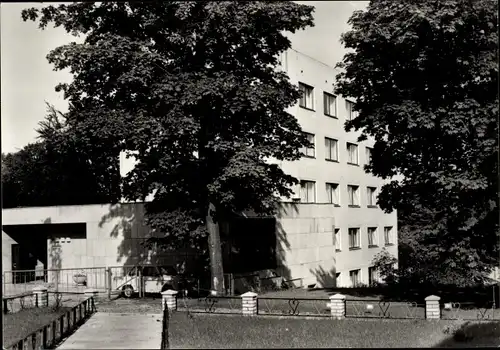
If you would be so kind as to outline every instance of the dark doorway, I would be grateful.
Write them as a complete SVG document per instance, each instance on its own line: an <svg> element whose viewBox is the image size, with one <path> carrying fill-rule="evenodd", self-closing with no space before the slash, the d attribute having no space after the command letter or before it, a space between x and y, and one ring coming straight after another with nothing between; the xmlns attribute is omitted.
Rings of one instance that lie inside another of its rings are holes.
<svg viewBox="0 0 500 350"><path fill-rule="evenodd" d="M243 273L277 268L276 251L276 219L273 217L251 217L249 218L236 218L230 221L224 228L228 231L224 233L226 243L223 261L225 273Z"/></svg>
<svg viewBox="0 0 500 350"><path fill-rule="evenodd" d="M13 278L15 283L20 283L29 282L38 279L44 279L45 270L51 267L55 267L52 260L53 257L48 257L49 249L49 245L53 242L57 242L64 238L64 245L69 244L76 239L86 239L86 223L58 224L47 224L5 225L1 229L14 241L9 249L11 253L12 271L30 270L30 272L15 273ZM70 248L66 253L67 264L70 264L73 257L67 252L73 252ZM64 257L58 256L59 260Z"/></svg>
<svg viewBox="0 0 500 350"><path fill-rule="evenodd" d="M27 270L35 270L37 263L37 259L31 252L31 251L24 246L20 244L12 244L11 248L12 256L12 271ZM30 273L22 273L14 274L15 278L15 283L23 283L30 282L35 280L35 272Z"/></svg>
<svg viewBox="0 0 500 350"><path fill-rule="evenodd" d="M20 252L20 245L18 244L12 244L11 249L12 247L12 270L20 270L21 263Z"/></svg>

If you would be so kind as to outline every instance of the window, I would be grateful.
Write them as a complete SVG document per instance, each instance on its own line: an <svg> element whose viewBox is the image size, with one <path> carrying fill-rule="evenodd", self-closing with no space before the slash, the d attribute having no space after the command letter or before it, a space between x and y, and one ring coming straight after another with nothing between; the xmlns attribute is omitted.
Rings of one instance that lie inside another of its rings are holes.
<svg viewBox="0 0 500 350"><path fill-rule="evenodd" d="M331 203L337 206L339 206L340 205L338 184L330 183L326 183L326 189L328 201L328 203Z"/></svg>
<svg viewBox="0 0 500 350"><path fill-rule="evenodd" d="M327 160L334 161L338 161L338 142L337 140L325 137L325 159Z"/></svg>
<svg viewBox="0 0 500 350"><path fill-rule="evenodd" d="M324 92L324 114L328 116L335 117L336 117L336 96L333 95L326 92Z"/></svg>
<svg viewBox="0 0 500 350"><path fill-rule="evenodd" d="M348 234L349 236L349 248L351 249L356 248L360 248L360 241L359 228L349 228Z"/></svg>
<svg viewBox="0 0 500 350"><path fill-rule="evenodd" d="M301 181L300 184L300 194L301 202L306 203L314 203L316 202L315 193L316 195L315 182L313 181Z"/></svg>
<svg viewBox="0 0 500 350"><path fill-rule="evenodd" d="M353 164L356 165L358 164L358 147L356 144L348 143L347 142L348 161L349 164Z"/></svg>
<svg viewBox="0 0 500 350"><path fill-rule="evenodd" d="M348 205L351 206L359 206L359 198L358 194L359 186L349 185L347 186L348 192Z"/></svg>
<svg viewBox="0 0 500 350"><path fill-rule="evenodd" d="M369 285L372 286L377 283L379 279L378 277L378 273L375 267L369 267L368 269Z"/></svg>
<svg viewBox="0 0 500 350"><path fill-rule="evenodd" d="M368 246L371 247L375 247L378 245L377 228L375 227L370 227L367 229L368 241Z"/></svg>
<svg viewBox="0 0 500 350"><path fill-rule="evenodd" d="M312 92L314 91L313 87L307 85L302 83L299 83L299 89L301 93L301 95L299 103L300 107L313 110L314 93Z"/></svg>
<svg viewBox="0 0 500 350"><path fill-rule="evenodd" d="M336 287L339 287L341 284L341 273L336 273Z"/></svg>
<svg viewBox="0 0 500 350"><path fill-rule="evenodd" d="M376 206L376 198L375 194L376 192L376 188L374 187L367 187L367 204L369 207L373 207Z"/></svg>
<svg viewBox="0 0 500 350"><path fill-rule="evenodd" d="M335 228L334 230L335 248L336 251L341 251L341 243L340 228Z"/></svg>
<svg viewBox="0 0 500 350"><path fill-rule="evenodd" d="M157 267L149 266L145 266L142 271L142 275L145 277L155 277L160 276L160 272Z"/></svg>
<svg viewBox="0 0 500 350"><path fill-rule="evenodd" d="M307 137L307 141L311 143L312 145L312 147L302 147L301 149L301 153L305 156L314 158L315 156L315 138L314 134L312 134L304 132L303 134Z"/></svg>
<svg viewBox="0 0 500 350"><path fill-rule="evenodd" d="M359 286L360 282L360 270L358 269L356 270L351 270L349 273L351 282L351 286L354 287L355 287Z"/></svg>
<svg viewBox="0 0 500 350"><path fill-rule="evenodd" d="M346 100L347 120L351 120L357 117L357 112L354 111L354 103Z"/></svg>
<svg viewBox="0 0 500 350"><path fill-rule="evenodd" d="M365 150L366 154L366 164L371 164L372 158L372 149L368 147L367 146Z"/></svg>
<svg viewBox="0 0 500 350"><path fill-rule="evenodd" d="M392 234L392 227L384 227L384 237L385 245L390 245L394 244Z"/></svg>

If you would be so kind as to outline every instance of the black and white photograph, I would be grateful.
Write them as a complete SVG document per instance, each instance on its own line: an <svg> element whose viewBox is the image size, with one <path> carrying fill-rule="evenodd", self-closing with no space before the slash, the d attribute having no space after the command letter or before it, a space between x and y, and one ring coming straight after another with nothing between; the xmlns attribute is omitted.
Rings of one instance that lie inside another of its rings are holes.
<svg viewBox="0 0 500 350"><path fill-rule="evenodd" d="M2 321L3 350L74 349L421 348L500 347L500 200L499 37L498 0L248 1L151 1L119 2L4 2L0 3L1 85Z"/></svg>

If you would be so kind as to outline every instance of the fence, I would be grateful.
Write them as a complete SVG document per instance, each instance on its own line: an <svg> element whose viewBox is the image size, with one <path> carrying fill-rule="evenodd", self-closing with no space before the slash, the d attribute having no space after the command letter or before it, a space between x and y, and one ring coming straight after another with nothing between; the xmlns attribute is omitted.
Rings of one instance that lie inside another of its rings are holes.
<svg viewBox="0 0 500 350"><path fill-rule="evenodd" d="M329 305L329 299L300 299L292 298L294 299L286 298L257 298L257 314L260 315L293 316L306 316L329 317L331 316L331 311Z"/></svg>
<svg viewBox="0 0 500 350"><path fill-rule="evenodd" d="M445 303L440 305L440 315L441 319L454 320L496 320L500 321L500 309L496 308L493 302L488 302L478 306L478 303L466 302L461 303L459 302L451 302L449 303Z"/></svg>
<svg viewBox="0 0 500 350"><path fill-rule="evenodd" d="M18 312L22 310L38 307L47 306L56 309L60 307L71 307L82 301L86 297L81 293L72 293L50 292L46 292L46 299L42 300L34 291L30 293L24 293L20 295L2 298L3 304L2 303L3 314L10 314Z"/></svg>
<svg viewBox="0 0 500 350"><path fill-rule="evenodd" d="M177 297L177 291L169 290L162 293L163 305L168 305L171 310L178 310L190 312L212 313L227 313L247 315L280 316L330 317L335 319L356 318L409 319L424 319L433 320L446 319L469 320L500 320L500 311L492 305L478 307L473 303L440 303L440 298L436 296L430 296L425 299L425 303L407 302L392 302L380 300L351 300L340 294L331 295L328 299L294 298L279 298L259 297L256 293L248 292L238 297L223 297L211 296L195 300L181 299Z"/></svg>
<svg viewBox="0 0 500 350"><path fill-rule="evenodd" d="M425 311L426 303L406 302L394 302L375 300L363 300L359 299L357 300L346 300L345 307L345 316L353 318L381 318L404 319L425 319L426 315Z"/></svg>
<svg viewBox="0 0 500 350"><path fill-rule="evenodd" d="M96 311L93 297L88 297L61 316L50 323L40 328L26 337L18 340L2 348L10 350L44 349L54 348L60 341L70 334Z"/></svg>
<svg viewBox="0 0 500 350"><path fill-rule="evenodd" d="M144 286L142 272L144 266L161 267L154 265L126 265L124 266L100 267L65 269L27 270L8 271L3 273L2 278L2 286L3 296L16 296L31 292L34 287L38 285L42 285L50 291L68 293L81 293L86 289L91 288L96 290L100 293L107 293L108 296L120 294L124 285L132 284L140 296L144 296ZM209 278L194 278L193 286L191 286L191 292L198 294L210 293L209 284L210 283ZM224 276L227 295L233 295L234 291L234 279L232 274L225 274Z"/></svg>
<svg viewBox="0 0 500 350"><path fill-rule="evenodd" d="M2 276L3 292L3 296L11 296L29 292L37 285L43 285L52 291L65 292L81 292L88 288L96 289L102 292L106 292L109 289L107 271L107 267L97 267L93 268L63 269L29 270L5 271Z"/></svg>
<svg viewBox="0 0 500 350"><path fill-rule="evenodd" d="M190 299L184 298L178 299L177 309L194 313L241 313L242 307L242 302L241 297L204 297L206 298Z"/></svg>

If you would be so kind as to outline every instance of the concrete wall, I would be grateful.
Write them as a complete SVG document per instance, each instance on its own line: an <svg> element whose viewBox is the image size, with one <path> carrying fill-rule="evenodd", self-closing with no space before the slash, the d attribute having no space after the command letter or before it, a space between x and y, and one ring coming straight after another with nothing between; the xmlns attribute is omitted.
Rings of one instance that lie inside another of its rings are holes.
<svg viewBox="0 0 500 350"><path fill-rule="evenodd" d="M74 268L112 266L134 265L140 260L152 261L153 257L140 245L150 234L150 230L144 225L144 209L142 204L113 205L107 204L105 205L90 205L45 207L17 208L3 210L3 225L55 224L70 223L86 223L86 238L74 237L71 232L67 234L61 233L47 240L48 260L48 268ZM53 256L60 255L60 264ZM3 246L4 252L7 246Z"/></svg>
<svg viewBox="0 0 500 350"><path fill-rule="evenodd" d="M128 204L17 208L3 210L3 225L14 225L78 223L86 223L86 234L84 238L71 233L59 232L47 239L48 261L48 268L83 268L113 266L134 265L140 261L153 262L155 257L139 244L150 235L150 231L144 224L144 206L141 202ZM325 278L325 272L335 271L335 253L333 235L333 206L329 205L300 204L296 206L284 204L277 216L277 259L281 267L279 272L288 279L302 279L302 285L319 283L326 286L331 279ZM3 271L10 270L10 255L4 254ZM4 246L3 252L10 252ZM159 258L166 258L158 254Z"/></svg>
<svg viewBox="0 0 500 350"><path fill-rule="evenodd" d="M277 250L278 262L282 265L279 271L281 275L289 279L295 279L300 278L303 286L314 284L318 287L334 287L335 265L336 261L333 231L335 224L333 213L333 206L322 204L297 204L283 203L282 208L277 216Z"/></svg>
<svg viewBox="0 0 500 350"><path fill-rule="evenodd" d="M361 282L368 284L368 269L374 256L382 249L384 225L392 227L395 245L386 247L394 256L398 257L397 246L397 215L395 211L387 215L378 207L372 208L367 206L367 187L376 187L378 192L385 182L381 179L366 173L362 167L366 164L365 147L372 147L374 142L371 138L361 143L357 141L360 132L345 132L344 125L347 118L346 100L342 97L337 95L336 108L336 118L329 117L324 114L323 103L323 92L333 93L333 86L337 70L312 58L293 50L289 50L281 56L281 69L287 72L293 84L304 83L314 88L314 110L305 109L296 104L287 111L295 116L305 132L315 134L315 158L303 158L299 161L291 162L270 161L279 164L285 172L301 180L316 181L316 203L327 203L326 183L334 183L339 184L340 199L340 207L335 207L331 204L330 212L335 219L335 226L340 229L341 251L337 252L336 269L340 274L340 286L350 286L349 271L361 268ZM338 162L334 162L325 160L324 137L332 138L338 140ZM360 228L361 249L350 251L348 245L348 228ZM360 208L348 207L347 185L359 185ZM359 165L352 165L347 163L347 142L358 144ZM368 248L368 242L367 231L368 227L378 227L379 247ZM296 188L297 198L300 189Z"/></svg>
<svg viewBox="0 0 500 350"><path fill-rule="evenodd" d="M16 243L18 243L2 230L2 272L4 271L8 271L12 270L12 254L11 245ZM6 275L8 276L4 276L8 279L4 282L6 283L11 283L12 278L11 274Z"/></svg>

